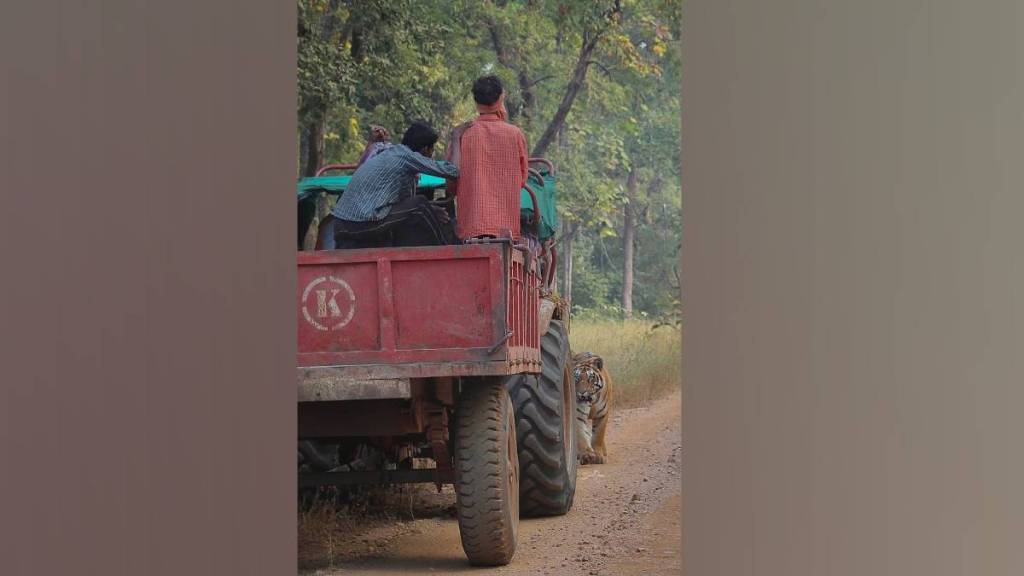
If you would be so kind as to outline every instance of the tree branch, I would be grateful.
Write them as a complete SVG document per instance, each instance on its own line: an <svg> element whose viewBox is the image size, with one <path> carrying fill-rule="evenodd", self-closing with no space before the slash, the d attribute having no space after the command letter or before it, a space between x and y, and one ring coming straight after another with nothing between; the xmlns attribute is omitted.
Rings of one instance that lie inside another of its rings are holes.
<svg viewBox="0 0 1024 576"><path fill-rule="evenodd" d="M551 79L555 77L554 75L547 75L539 78L529 83L530 88L531 87L535 86L543 81Z"/></svg>
<svg viewBox="0 0 1024 576"><path fill-rule="evenodd" d="M557 247L563 240L568 239L573 239L577 234L581 226L581 222L577 221L574 221L570 230L570 231L557 236L555 238L552 242L552 247Z"/></svg>
<svg viewBox="0 0 1024 576"><path fill-rule="evenodd" d="M547 149L555 137L566 118L584 82L590 57L597 45L603 30L591 35L583 44L572 75L557 111L531 152L532 157L543 157Z"/></svg>
<svg viewBox="0 0 1024 576"><path fill-rule="evenodd" d="M582 33L583 42L578 59L562 100L554 116L531 152L531 156L542 157L559 132L582 86L591 62L591 57L601 38L611 25L618 20L622 13L621 0L615 0L612 6L602 13L604 24L594 29L585 29Z"/></svg>
<svg viewBox="0 0 1024 576"><path fill-rule="evenodd" d="M599 67L604 73L606 77L611 77L611 72L608 67L601 63L595 60L590 60L585 64L589 65L595 65Z"/></svg>
<svg viewBox="0 0 1024 576"><path fill-rule="evenodd" d="M498 23L489 15L485 20L498 63L515 71L516 73L521 95L523 117L527 119L531 118L530 110L533 106L535 98L530 88L535 84L530 82L525 67L515 65L511 56L510 52L501 35Z"/></svg>
<svg viewBox="0 0 1024 576"><path fill-rule="evenodd" d="M322 25L322 34L325 39L328 39L337 23L337 17L336 13L339 7L339 0L330 0L328 7L325 13Z"/></svg>

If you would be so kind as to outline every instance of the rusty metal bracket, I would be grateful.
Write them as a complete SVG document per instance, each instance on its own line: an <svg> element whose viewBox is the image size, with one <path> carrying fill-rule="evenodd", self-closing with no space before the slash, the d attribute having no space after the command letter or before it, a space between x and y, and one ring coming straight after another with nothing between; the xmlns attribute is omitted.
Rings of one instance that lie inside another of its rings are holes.
<svg viewBox="0 0 1024 576"><path fill-rule="evenodd" d="M452 461L448 451L449 439L448 414L445 408L442 407L429 411L427 415L428 422L427 431L427 438L431 445L438 472L435 483L439 493L442 488L442 478L448 476L452 468Z"/></svg>
<svg viewBox="0 0 1024 576"><path fill-rule="evenodd" d="M487 351L487 355L490 355L494 353L506 342L513 336L513 331L507 331L505 335L499 340Z"/></svg>
<svg viewBox="0 0 1024 576"><path fill-rule="evenodd" d="M454 378L450 377L434 378L434 398L440 403L447 406L454 406L456 402L456 383Z"/></svg>

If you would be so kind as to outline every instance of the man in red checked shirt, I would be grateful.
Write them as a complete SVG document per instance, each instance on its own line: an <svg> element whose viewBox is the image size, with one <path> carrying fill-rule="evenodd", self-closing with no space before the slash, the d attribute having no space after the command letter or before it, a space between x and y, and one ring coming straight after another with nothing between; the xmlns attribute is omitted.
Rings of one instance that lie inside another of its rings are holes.
<svg viewBox="0 0 1024 576"><path fill-rule="evenodd" d="M473 121L457 128L453 133L450 155L451 162L457 165L460 173L455 192L457 200L456 213L457 236L462 240L484 237L500 237L520 239L520 207L521 191L526 181L528 172L528 159L525 136L519 128L507 122L507 112L504 105L505 93L500 79L495 76L486 76L475 81L472 89L479 116Z"/></svg>

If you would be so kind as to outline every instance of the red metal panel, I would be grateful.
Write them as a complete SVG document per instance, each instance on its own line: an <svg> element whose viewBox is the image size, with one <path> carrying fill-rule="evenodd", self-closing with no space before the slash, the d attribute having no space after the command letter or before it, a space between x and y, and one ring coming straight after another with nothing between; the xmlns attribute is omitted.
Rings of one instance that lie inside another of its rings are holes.
<svg viewBox="0 0 1024 576"><path fill-rule="evenodd" d="M394 286L391 263L387 258L382 257L377 259L379 294L381 343L380 348L384 350L395 350L395 317Z"/></svg>
<svg viewBox="0 0 1024 576"><path fill-rule="evenodd" d="M407 261L393 263L394 293L395 301L401 303L396 310L397 337L396 342L398 349L491 347L497 340L491 316L492 305L491 298L492 283L488 273L490 259L486 258L448 259L430 261Z"/></svg>
<svg viewBox="0 0 1024 576"><path fill-rule="evenodd" d="M539 337L537 329L537 292L536 261L525 271L522 253L502 243L449 246L305 252L299 253L298 360L299 367L336 366L359 378L414 377L498 374L539 370Z"/></svg>
<svg viewBox="0 0 1024 576"><path fill-rule="evenodd" d="M379 309L377 291L378 283L376 265L372 263L358 263L342 266L321 264L298 267L299 296L298 301L298 349L299 353L316 352L336 352L375 349L380 348Z"/></svg>

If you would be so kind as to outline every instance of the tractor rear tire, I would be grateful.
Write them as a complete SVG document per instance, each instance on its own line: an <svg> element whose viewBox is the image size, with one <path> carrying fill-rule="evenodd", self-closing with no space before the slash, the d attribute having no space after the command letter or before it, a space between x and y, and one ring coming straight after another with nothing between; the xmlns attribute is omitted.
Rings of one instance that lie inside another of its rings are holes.
<svg viewBox="0 0 1024 576"><path fill-rule="evenodd" d="M562 320L551 320L547 333L541 339L542 372L538 375L521 374L512 377L507 381L515 409L521 474L520 493L520 509L523 516L554 516L566 514L573 505L578 465L575 426L576 397L571 375L568 337Z"/></svg>
<svg viewBox="0 0 1024 576"><path fill-rule="evenodd" d="M519 518L519 472L514 411L506 390L501 379L489 379L464 386L459 400L453 425L455 433L456 493L458 521L462 545L471 565L478 566L502 566L510 562L516 550Z"/></svg>

